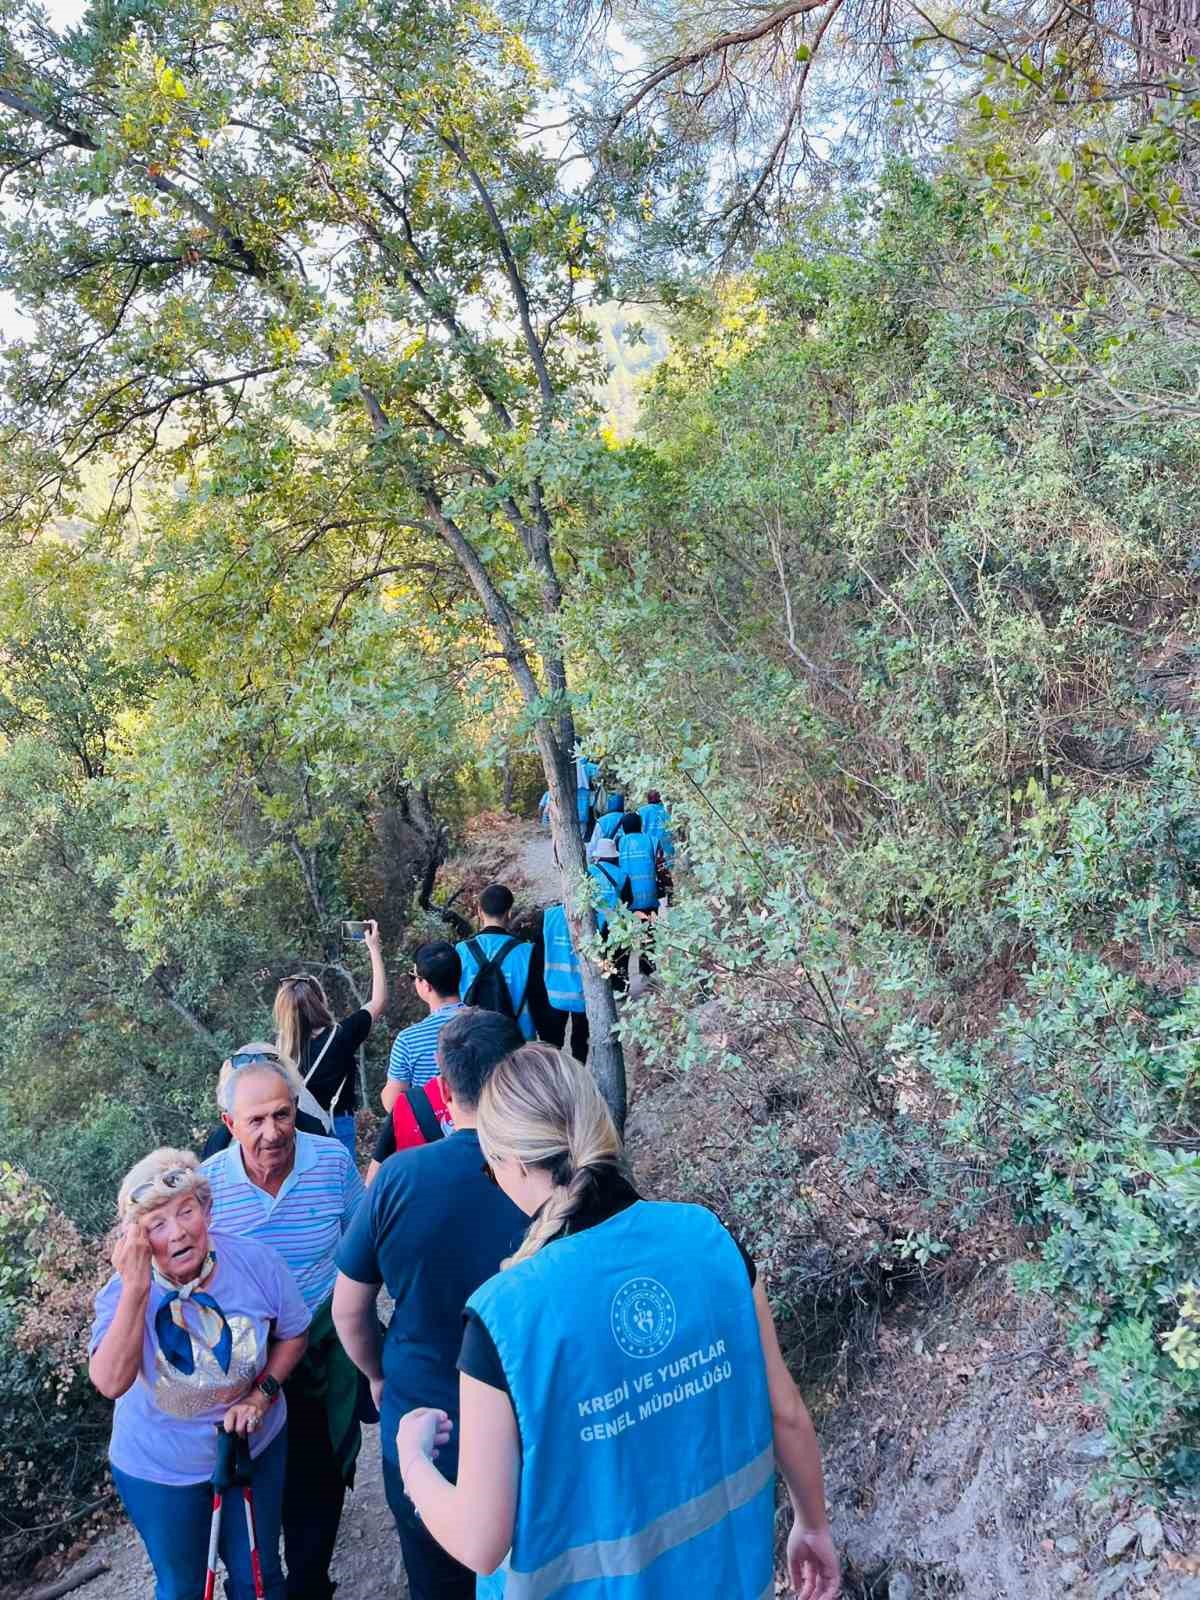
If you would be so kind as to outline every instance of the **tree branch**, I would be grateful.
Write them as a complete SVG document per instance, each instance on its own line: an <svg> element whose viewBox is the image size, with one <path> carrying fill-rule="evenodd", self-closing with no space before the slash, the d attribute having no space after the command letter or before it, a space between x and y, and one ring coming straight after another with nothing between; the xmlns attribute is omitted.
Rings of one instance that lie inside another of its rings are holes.
<svg viewBox="0 0 1200 1600"><path fill-rule="evenodd" d="M439 133L440 142L455 156L477 194L493 229L511 291L516 305L526 347L536 375L544 409L543 421L554 404L556 396L545 359L545 352L533 326L528 293L505 229L487 186L456 136Z"/></svg>
<svg viewBox="0 0 1200 1600"><path fill-rule="evenodd" d="M672 58L650 74L611 118L608 131L610 136L631 113L662 83L710 58L742 45L755 42L780 30L789 22L825 4L829 0L793 0L772 11L759 22L751 26L719 35L690 50Z"/></svg>

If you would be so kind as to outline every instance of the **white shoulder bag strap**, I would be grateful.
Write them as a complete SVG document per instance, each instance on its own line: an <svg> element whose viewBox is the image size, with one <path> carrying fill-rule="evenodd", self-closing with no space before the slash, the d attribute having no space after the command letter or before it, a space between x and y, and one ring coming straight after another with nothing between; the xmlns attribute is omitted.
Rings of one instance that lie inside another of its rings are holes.
<svg viewBox="0 0 1200 1600"><path fill-rule="evenodd" d="M302 1081L301 1108L320 1121L328 1134L332 1134L334 1113L333 1108L343 1089L346 1079L342 1080L330 1100L328 1109L320 1105L308 1087L309 1082L318 1069L340 1028L340 1024L335 1024L329 1029L329 1034L315 1060Z"/></svg>
<svg viewBox="0 0 1200 1600"><path fill-rule="evenodd" d="M303 1079L305 1088L318 1069L340 1028L340 1024L333 1024L329 1030L329 1034L316 1059ZM339 1094L341 1089L339 1084Z"/></svg>

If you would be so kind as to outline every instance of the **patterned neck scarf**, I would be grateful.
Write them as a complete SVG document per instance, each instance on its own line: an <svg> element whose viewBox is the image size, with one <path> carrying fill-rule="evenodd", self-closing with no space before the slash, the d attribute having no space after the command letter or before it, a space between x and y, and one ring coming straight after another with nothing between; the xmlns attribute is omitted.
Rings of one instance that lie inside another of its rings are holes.
<svg viewBox="0 0 1200 1600"><path fill-rule="evenodd" d="M233 1341L229 1324L219 1304L211 1295L201 1292L199 1287L216 1265L216 1253L209 1249L198 1275L184 1285L173 1284L156 1265L152 1269L155 1282L169 1292L155 1314L155 1332L161 1349L173 1368L186 1375L192 1374L195 1367L195 1346L197 1342L212 1352L223 1372L228 1373L232 1356ZM199 1328L190 1328L185 1320L184 1307L189 1301L195 1308Z"/></svg>

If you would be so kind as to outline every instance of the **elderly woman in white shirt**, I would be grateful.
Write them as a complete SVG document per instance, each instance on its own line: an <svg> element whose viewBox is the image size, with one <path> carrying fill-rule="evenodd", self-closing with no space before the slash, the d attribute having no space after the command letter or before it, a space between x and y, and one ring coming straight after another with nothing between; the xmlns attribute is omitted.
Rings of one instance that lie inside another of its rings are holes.
<svg viewBox="0 0 1200 1600"><path fill-rule="evenodd" d="M112 1258L115 1274L97 1295L88 1374L99 1391L116 1402L109 1456L117 1491L146 1548L155 1572L157 1600L198 1600L204 1591L218 1427L247 1437L252 1460L259 1553L268 1600L280 1600L286 1590L278 1550L286 1450L286 1404L280 1388L304 1353L310 1314L286 1266L273 1250L257 1242L210 1230L211 1188L192 1153L164 1147L141 1160L125 1177L118 1195L119 1230ZM222 1522L221 1549L230 1600L248 1600L255 1592L244 1519L227 1516Z"/></svg>

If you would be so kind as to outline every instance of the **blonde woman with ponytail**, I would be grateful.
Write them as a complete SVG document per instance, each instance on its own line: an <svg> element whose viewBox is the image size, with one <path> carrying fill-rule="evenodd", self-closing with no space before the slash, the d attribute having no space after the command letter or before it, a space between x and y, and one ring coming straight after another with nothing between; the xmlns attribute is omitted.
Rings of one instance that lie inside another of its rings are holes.
<svg viewBox="0 0 1200 1600"><path fill-rule="evenodd" d="M591 1077L570 1055L531 1043L500 1062L482 1091L477 1112L478 1136L493 1180L532 1221L521 1248L468 1301L460 1356L460 1431L457 1482L448 1482L434 1462L451 1433L446 1412L423 1407L402 1417L395 1442L404 1486L425 1527L454 1558L479 1574L478 1600L674 1600L687 1591L700 1600L763 1600L775 1594L773 1538L776 1467L784 1478L792 1506L787 1573L801 1600L833 1600L840 1592L839 1564L828 1526L819 1451L809 1414L782 1360L764 1289L751 1260L712 1214L702 1207L642 1200L622 1167L621 1142Z"/></svg>

